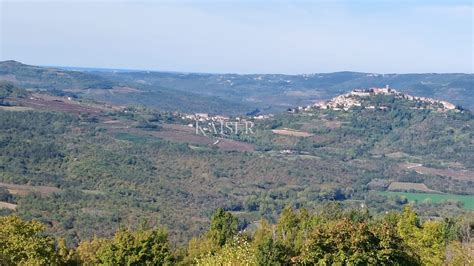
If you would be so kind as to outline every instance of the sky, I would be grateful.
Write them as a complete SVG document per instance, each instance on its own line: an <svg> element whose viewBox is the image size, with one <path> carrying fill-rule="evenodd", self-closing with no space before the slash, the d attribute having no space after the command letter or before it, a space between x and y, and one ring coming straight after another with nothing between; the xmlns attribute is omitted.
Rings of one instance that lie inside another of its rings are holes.
<svg viewBox="0 0 474 266"><path fill-rule="evenodd" d="M375 73L445 73L452 72L473 73L473 25L474 9L472 1L399 1L341 1L223 1L114 1L110 0L94 1L44 1L0 0L0 60L15 60L28 64L39 65L135 69L167 71L226 73L282 73L291 74L348 71L355 71Z"/></svg>

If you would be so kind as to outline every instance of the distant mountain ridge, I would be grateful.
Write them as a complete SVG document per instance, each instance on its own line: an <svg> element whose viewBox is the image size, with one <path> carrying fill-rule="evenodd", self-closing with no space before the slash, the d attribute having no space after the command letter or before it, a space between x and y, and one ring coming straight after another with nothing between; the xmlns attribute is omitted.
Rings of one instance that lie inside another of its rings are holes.
<svg viewBox="0 0 474 266"><path fill-rule="evenodd" d="M45 90L72 94L97 100L128 105L142 105L169 111L204 112L226 114L245 114L257 109L264 113L276 113L281 112L292 106L304 106L320 101L329 99L357 88L383 87L388 84L392 87L399 88L402 93L448 101L468 109L474 109L474 74L436 74L432 73L420 74L384 74L353 72L320 73L296 75L272 74L222 74L188 73L141 71L108 71L91 69L38 67L27 65L14 61L0 62L0 80L8 80L23 88L37 90ZM115 89L124 87L132 89Z"/></svg>

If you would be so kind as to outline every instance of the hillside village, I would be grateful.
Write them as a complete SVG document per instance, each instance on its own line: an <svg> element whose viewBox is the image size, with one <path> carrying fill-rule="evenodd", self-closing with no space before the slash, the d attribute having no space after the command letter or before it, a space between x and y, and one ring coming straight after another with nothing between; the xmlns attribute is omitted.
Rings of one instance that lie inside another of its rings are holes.
<svg viewBox="0 0 474 266"><path fill-rule="evenodd" d="M350 92L335 97L330 100L317 102L313 105L303 106L299 106L296 108L291 108L287 110L290 113L295 113L309 111L316 109L329 109L337 111L342 110L347 111L354 107L362 107L366 109L378 109L382 110L387 109L387 106L379 105L378 106L371 104L364 104L364 100L371 96L384 95L393 96L397 99L407 100L415 102L416 106L410 108L415 109L429 109L441 112L448 111L448 110L461 111L457 106L447 101L439 100L427 97L419 97L406 94L390 88L388 85L383 88L377 88L355 89Z"/></svg>
<svg viewBox="0 0 474 266"><path fill-rule="evenodd" d="M417 102L423 104L418 107L413 107L416 109L433 109L437 111L457 110L457 107L453 104L446 101L437 100L426 97L418 97L405 94L390 88L388 85L384 88L355 89L348 93L335 97L328 101L319 102L314 105L303 108L297 108L305 110L313 108L320 109L345 110L346 111L353 107L363 107L367 109L386 109L386 106L379 106L371 105L363 106L363 98L379 95L384 95L393 96L398 99L402 99Z"/></svg>
<svg viewBox="0 0 474 266"><path fill-rule="evenodd" d="M335 97L330 100L318 102L313 105L303 106L288 109L289 113L309 112L313 110L325 110L329 109L337 111L343 110L347 111L352 108L357 107L375 110L384 110L390 107L381 104L377 104L372 101L370 97L381 95L392 96L397 99L414 102L414 105L409 109L419 109L417 110L428 109L439 112L443 112L451 110L458 111L462 111L457 106L447 101L439 100L427 97L419 97L405 94L387 86L383 88L372 87L374 88L355 89L350 92ZM232 118L227 116L217 115L213 115L206 113L196 113L194 114L180 114L181 119L189 122L188 127L196 127L193 121L206 122L210 125L214 122L218 122L237 121L241 123L248 121L266 120L273 118L273 114L259 114L252 116L244 116ZM209 130L205 126L204 130Z"/></svg>

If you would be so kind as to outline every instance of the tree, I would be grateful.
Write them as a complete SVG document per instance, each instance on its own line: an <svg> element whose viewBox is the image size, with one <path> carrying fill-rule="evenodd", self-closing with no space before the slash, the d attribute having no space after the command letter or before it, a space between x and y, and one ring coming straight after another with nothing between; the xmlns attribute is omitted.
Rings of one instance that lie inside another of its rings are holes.
<svg viewBox="0 0 474 266"><path fill-rule="evenodd" d="M225 212L222 208L218 208L213 214L211 218L211 223L210 228L206 236L213 241L213 242L219 246L223 246L230 240L235 236L238 230L238 219L228 212Z"/></svg>
<svg viewBox="0 0 474 266"><path fill-rule="evenodd" d="M382 221L375 221L372 227L372 231L378 239L378 247L376 256L379 264L392 265L419 265L420 261L419 257L414 250L411 249L400 237L397 232L396 224L395 224L390 221L391 217Z"/></svg>
<svg viewBox="0 0 474 266"><path fill-rule="evenodd" d="M56 247L57 243L53 237L44 235L44 227L39 221L25 221L17 216L7 216L5 217L0 217L0 260L2 265L6 264L27 265L57 265L73 263L72 253L67 250L63 242L59 243L60 255Z"/></svg>
<svg viewBox="0 0 474 266"><path fill-rule="evenodd" d="M410 206L406 206L397 223L397 229L400 236L405 243L420 256L420 259L423 264L434 265L438 265L443 263L446 246L446 227L443 222L435 221L427 221L421 224L417 215L411 208Z"/></svg>
<svg viewBox="0 0 474 266"><path fill-rule="evenodd" d="M194 264L199 265L256 265L255 251L252 246L249 242L247 236L243 235L235 235L232 239L228 239L227 243L222 247L214 254L209 254L203 257L195 259Z"/></svg>
<svg viewBox="0 0 474 266"><path fill-rule="evenodd" d="M290 254L284 245L276 241L275 242L271 236L268 236L256 246L256 261L258 265L284 265L289 263L290 258L289 254Z"/></svg>
<svg viewBox="0 0 474 266"><path fill-rule="evenodd" d="M101 262L97 255L97 251L101 249L105 245L109 245L109 240L103 239L98 238L94 237L95 238L89 241L82 241L77 248L76 251L79 257L82 264L87 265L97 265Z"/></svg>
<svg viewBox="0 0 474 266"><path fill-rule="evenodd" d="M147 230L143 229L133 232L128 229L122 228L117 231L113 239L109 240L99 239L96 238L91 241L83 242L79 245L77 251L83 264L90 265L169 265L172 261L172 256L169 245L167 233L163 229L157 228Z"/></svg>
<svg viewBox="0 0 474 266"><path fill-rule="evenodd" d="M267 237L274 237L274 229L272 225L270 225L268 221L264 219L263 219L259 221L257 229L253 235L253 240L252 242L256 245L257 245L265 241Z"/></svg>
<svg viewBox="0 0 474 266"><path fill-rule="evenodd" d="M334 264L339 265L419 265L419 261L414 254L409 252L409 250L397 234L396 228L389 223L385 222L381 224L377 223L371 224L365 221L354 221L348 218L342 218L342 219L330 221L324 224L316 225L300 257L300 262L304 264L330 265Z"/></svg>
<svg viewBox="0 0 474 266"><path fill-rule="evenodd" d="M283 211L280 217L276 226L276 235L277 239L281 241L285 246L289 247L294 247L294 243L298 232L299 226L300 221L298 216L291 207L286 207Z"/></svg>
<svg viewBox="0 0 474 266"><path fill-rule="evenodd" d="M187 250L187 255L185 259L185 264L192 264L194 260L201 258L210 254L214 254L215 253L219 250L220 246L216 245L213 241L206 237L196 237L191 239L188 243Z"/></svg>

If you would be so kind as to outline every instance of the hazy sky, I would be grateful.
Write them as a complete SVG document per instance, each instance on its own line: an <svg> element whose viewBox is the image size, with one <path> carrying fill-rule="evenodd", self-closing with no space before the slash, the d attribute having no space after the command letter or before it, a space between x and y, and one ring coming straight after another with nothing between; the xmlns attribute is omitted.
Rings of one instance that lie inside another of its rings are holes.
<svg viewBox="0 0 474 266"><path fill-rule="evenodd" d="M473 23L474 9L471 1L304 1L97 1L10 1L0 0L0 44L0 60L14 59L29 64L44 65L98 67L196 72L280 73L308 73L341 71L346 70L385 73L436 72L473 72Z"/></svg>

